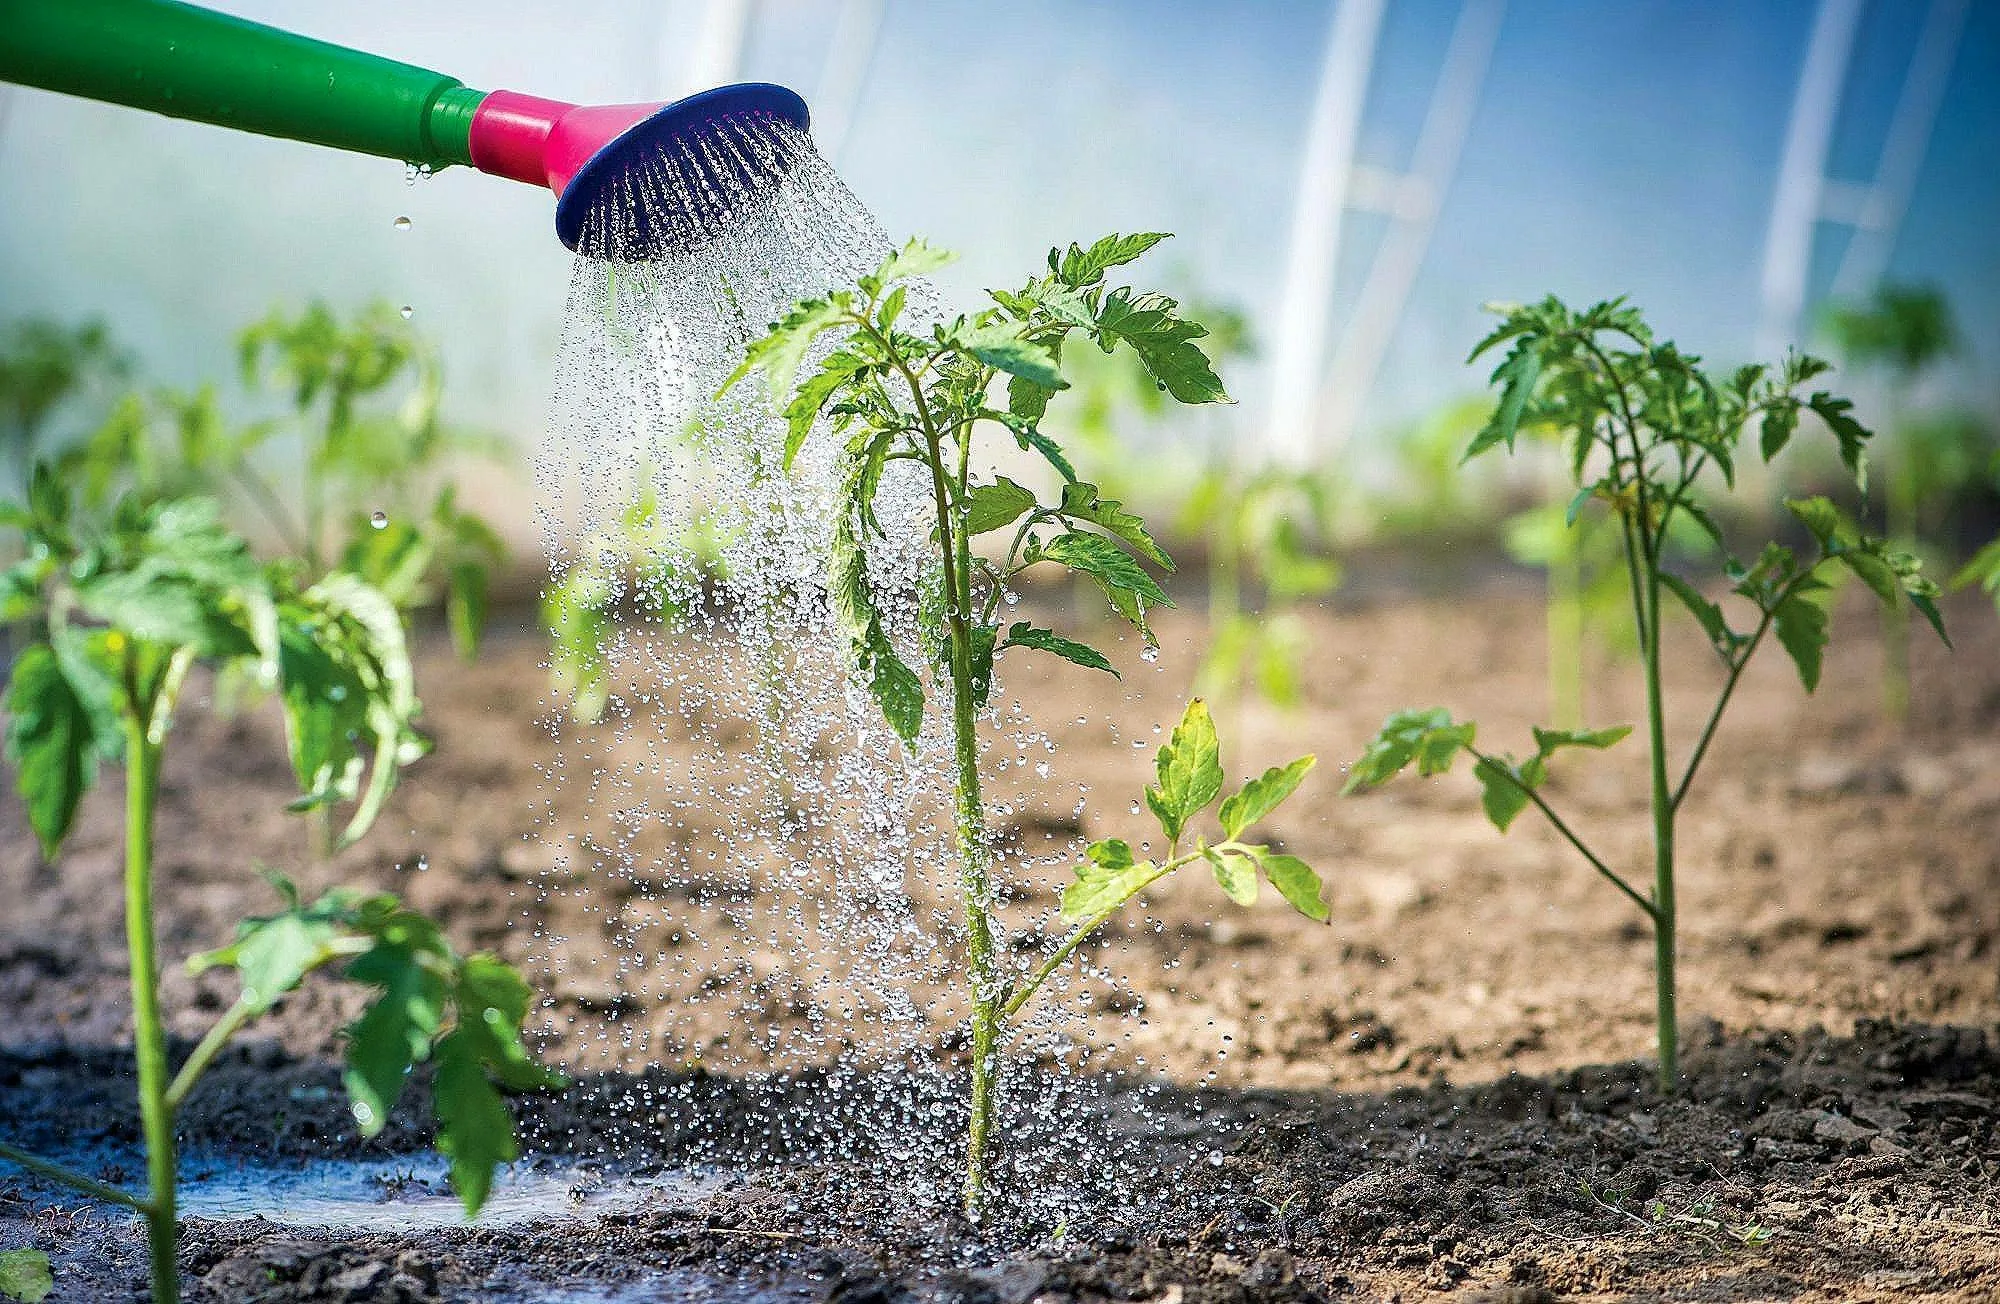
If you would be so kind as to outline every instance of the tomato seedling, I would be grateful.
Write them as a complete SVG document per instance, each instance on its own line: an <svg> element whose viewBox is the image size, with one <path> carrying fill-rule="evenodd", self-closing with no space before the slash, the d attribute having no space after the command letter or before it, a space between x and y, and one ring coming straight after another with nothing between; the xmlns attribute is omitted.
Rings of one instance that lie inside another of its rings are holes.
<svg viewBox="0 0 2000 1304"><path fill-rule="evenodd" d="M124 766L125 907L140 1109L149 1176L146 1194L134 1194L0 1142L0 1159L140 1213L148 1227L154 1301L175 1302L176 1113L214 1057L235 1033L322 966L341 965L347 978L375 989L375 1000L347 1032L345 1082L363 1134L380 1132L413 1064L432 1061L437 1140L468 1213L484 1202L495 1166L516 1156L511 1118L494 1084L520 1089L555 1085L559 1079L530 1060L519 1037L530 993L518 974L492 954L456 954L433 923L387 896L335 891L308 905L280 879L286 909L242 925L233 944L190 960L192 969L230 966L241 978L241 994L175 1072L171 1069L158 995L153 902L154 816L166 746L184 685L198 665L244 672L282 702L290 759L302 793L297 810L352 805L342 844L360 837L380 813L403 768L428 746L414 727L419 708L401 618L385 593L343 569L302 584L292 565L262 565L222 523L212 500L121 498L101 515L79 510L73 490L44 465L33 477L27 505L0 504L0 525L21 532L26 558L0 573L0 619L32 620L39 634L15 659L6 695L6 749L29 820L46 856L54 857L103 764Z"/></svg>
<svg viewBox="0 0 2000 1304"><path fill-rule="evenodd" d="M1828 364L1795 354L1777 371L1751 364L1718 381L1670 342L1657 342L1638 311L1615 299L1578 312L1551 297L1534 306L1500 308L1504 320L1472 353L1473 360L1512 342L1493 378L1500 390L1497 408L1466 451L1466 460L1503 445L1510 452L1524 423L1552 424L1563 430L1568 466L1577 490L1567 510L1573 524L1589 511L1607 513L1619 532L1647 711L1653 855L1652 892L1642 893L1593 851L1557 812L1542 791L1553 756L1568 748L1608 748L1632 732L1628 726L1597 730L1534 729L1535 751L1522 759L1477 749L1475 723L1454 721L1442 708L1393 714L1353 767L1345 790L1355 793L1382 783L1413 763L1424 776L1443 773L1461 752L1472 757L1487 816L1502 832L1532 804L1589 864L1645 914L1654 931L1659 1083L1669 1093L1678 1079L1675 991L1675 831L1679 815L1746 667L1771 634L1789 654L1808 693L1818 686L1828 634L1828 570L1845 566L1888 605L1905 599L1944 636L1934 585L1915 557L1861 531L1823 496L1788 501L1787 507L1812 541L1810 556L1770 541L1750 564L1735 559L1704 499L1705 478L1732 489L1741 441L1754 426L1759 454L1767 463L1791 441L1803 413L1814 413L1828 427L1847 470L1865 487L1865 448L1871 433L1853 418L1849 401L1824 390L1800 393ZM1668 749L1660 631L1668 598L1687 609L1706 636L1726 675L1695 743L1676 771ZM1730 593L1751 609L1748 630L1733 625L1723 606L1668 566L1668 541L1684 521L1692 523L1716 548Z"/></svg>
<svg viewBox="0 0 2000 1304"><path fill-rule="evenodd" d="M1145 797L1170 845L1160 861L1140 859L1123 839L1092 843L1062 899L1062 917L1071 929L1050 955L1028 973L1003 974L994 907L994 855L981 788L977 726L988 706L996 654L1011 648L1054 655L1086 669L1116 674L1103 652L1029 622L997 619L1010 584L1030 567L1050 563L1094 582L1114 609L1152 643L1147 610L1171 604L1140 559L1169 570L1172 563L1136 516L1077 476L1061 447L1039 424L1065 381L1064 345L1131 350L1164 393L1185 404L1226 401L1224 390L1197 342L1207 333L1167 296L1107 285L1108 270L1133 261L1166 237L1146 232L1050 252L1048 272L976 313L912 327L902 320L911 281L941 267L950 256L914 240L849 288L801 303L752 345L724 391L756 372L786 421L785 468L816 430L841 441L840 497L827 560L829 598L851 645L853 663L896 734L912 743L922 730L929 694L948 699L956 830L971 1015L971 1088L964 1198L969 1214L982 1212L1005 1025L1089 935L1146 887L1186 865L1204 861L1232 900L1254 901L1260 870L1301 912L1323 919L1319 879L1304 862L1240 839L1292 792L1314 763L1309 756L1270 771L1221 804L1222 841L1189 840L1190 823L1221 796L1219 744L1206 706L1194 700L1158 757L1158 784ZM874 504L888 465L913 461L928 491L930 578L918 620L931 688L886 632L869 567L868 540L883 533ZM1049 463L1061 487L1049 498L1004 476L977 474L973 452L981 432L1000 432ZM1005 531L1010 542L990 555L973 547L975 538ZM1005 376L1003 407L991 393Z"/></svg>

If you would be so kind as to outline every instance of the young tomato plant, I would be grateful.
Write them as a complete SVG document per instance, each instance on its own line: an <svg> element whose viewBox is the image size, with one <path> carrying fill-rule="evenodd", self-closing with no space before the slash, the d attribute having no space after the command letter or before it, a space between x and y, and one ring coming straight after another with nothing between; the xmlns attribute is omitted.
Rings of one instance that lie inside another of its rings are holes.
<svg viewBox="0 0 2000 1304"><path fill-rule="evenodd" d="M6 695L6 748L29 821L47 856L54 856L103 764L124 766L125 908L140 1109L149 1176L147 1191L136 1195L0 1142L0 1159L137 1212L148 1224L154 1301L177 1300L175 1115L218 1050L316 968L340 964L348 978L377 990L374 1002L348 1030L346 1084L363 1134L380 1132L414 1062L433 1061L437 1142L469 1213L484 1201L495 1165L516 1157L511 1120L494 1084L525 1089L557 1082L529 1059L519 1037L530 993L514 970L490 954L459 956L430 921L401 907L394 898L336 891L307 905L283 882L284 911L243 924L234 943L189 963L237 969L242 993L176 1071L170 1061L159 1001L153 912L154 818L166 746L183 689L196 666L239 669L273 691L283 706L291 762L302 791L300 810L352 803L342 841L359 838L379 814L403 766L426 750L413 722L419 710L401 621L390 599L365 581L340 569L302 586L291 567L260 565L207 499L120 500L102 517L79 511L70 489L44 466L35 474L26 506L0 504L0 524L21 531L26 559L0 573L0 615L33 619L40 635L15 658Z"/></svg>
<svg viewBox="0 0 2000 1304"><path fill-rule="evenodd" d="M787 421L785 468L816 429L842 441L842 497L829 548L829 590L859 670L893 730L907 742L918 738L931 694L947 699L971 1024L971 1088L964 1198L969 1213L983 1210L1004 1028L1091 932L1148 885L1188 864L1204 861L1233 900L1254 901L1260 870L1296 908L1323 920L1319 878L1301 861L1240 838L1289 795L1313 765L1310 756L1272 770L1222 804L1223 841L1189 840L1189 825L1221 795L1219 746L1207 707L1195 700L1158 758L1158 783L1146 797L1170 844L1165 859L1140 861L1122 839L1091 844L1061 907L1071 930L1048 958L1028 973L1004 974L996 933L993 852L981 790L977 725L989 702L995 653L1012 648L1049 653L1091 670L1117 673L1102 652L1025 620L1004 624L996 617L1010 582L1029 568L1048 562L1088 579L1150 643L1147 609L1171 604L1139 558L1168 569L1172 564L1137 517L1078 478L1058 444L1040 425L1052 399L1064 388L1064 345L1130 350L1164 391L1183 404L1224 401L1227 396L1198 344L1205 328L1181 316L1173 298L1107 285L1107 271L1135 260L1165 236L1139 233L1050 252L1048 272L1014 293L995 292L992 307L913 331L902 327L909 282L943 265L950 256L913 241L852 287L800 304L751 347L724 390L757 372ZM874 502L887 465L915 462L929 491L929 544L936 598L920 604L921 639L930 662L931 688L886 633L868 566L867 540L881 533ZM1049 462L1061 484L1049 499L1004 476L978 474L974 448L983 432L998 432ZM1005 531L1009 543L989 556L973 540ZM992 394L1005 376L1004 407Z"/></svg>
<svg viewBox="0 0 2000 1304"><path fill-rule="evenodd" d="M1513 342L1495 374L1500 403L1464 456L1513 445L1523 423L1553 423L1561 428L1576 493L1568 510L1573 523L1586 511L1607 512L1619 532L1647 712L1653 854L1651 893L1642 893L1589 847L1542 793L1553 755L1566 748L1609 748L1632 730L1535 729L1535 751L1524 759L1479 750L1473 722L1455 722L1445 709L1400 712L1391 717L1351 770L1348 792L1382 783L1412 763L1426 776L1444 772L1461 752L1471 756L1488 817L1502 832L1529 805L1647 917L1654 931L1660 1087L1672 1092L1678 1075L1675 994L1675 836L1677 819L1748 662L1774 633L1810 693L1818 684L1828 633L1828 570L1845 566L1889 605L1907 599L1944 636L1933 585L1913 556L1862 534L1827 498L1786 503L1813 543L1808 557L1772 541L1747 565L1732 555L1702 497L1705 478L1733 487L1740 442L1755 427L1758 451L1767 462L1789 443L1804 411L1826 424L1850 473L1864 484L1867 430L1851 417L1851 403L1826 391L1799 393L1827 364L1794 354L1778 372L1751 365L1718 382L1669 342L1656 342L1637 310L1611 300L1578 313L1552 297L1532 306L1505 308L1501 325L1474 349L1473 359ZM1676 765L1668 750L1660 632L1669 599L1694 617L1723 667L1724 679L1691 751ZM1748 628L1734 625L1724 607L1667 566L1667 542L1683 520L1694 524L1718 549L1730 594L1749 608Z"/></svg>
<svg viewBox="0 0 2000 1304"><path fill-rule="evenodd" d="M1323 477L1271 467L1247 474L1223 461L1205 472L1182 510L1184 525L1207 536L1208 649L1196 678L1198 690L1223 705L1226 718L1251 689L1277 708L1294 709L1302 696L1300 665L1308 640L1298 608L1337 589L1344 574L1332 552L1333 496Z"/></svg>

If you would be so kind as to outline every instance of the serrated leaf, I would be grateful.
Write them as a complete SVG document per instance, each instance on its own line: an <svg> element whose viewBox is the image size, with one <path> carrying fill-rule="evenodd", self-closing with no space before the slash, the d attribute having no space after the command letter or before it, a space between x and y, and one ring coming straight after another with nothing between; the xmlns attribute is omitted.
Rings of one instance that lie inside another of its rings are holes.
<svg viewBox="0 0 2000 1304"><path fill-rule="evenodd" d="M1025 622L1017 622L1009 627L1005 641L1001 646L1020 646L1053 654L1082 667L1111 673L1115 678L1120 677L1108 659L1101 653L1088 645L1059 636L1052 631L1034 626Z"/></svg>
<svg viewBox="0 0 2000 1304"><path fill-rule="evenodd" d="M870 366L867 360L848 350L839 350L829 356L815 373L800 385L782 410L787 423L787 435L782 462L783 469L789 470L828 403Z"/></svg>
<svg viewBox="0 0 2000 1304"><path fill-rule="evenodd" d="M1097 319L1097 328L1107 352L1115 341L1122 341L1135 352L1145 370L1178 401L1189 405L1231 401L1207 356L1193 341L1209 334L1204 326L1176 315L1177 302L1167 296L1151 293L1134 295L1130 290L1120 289L1107 294Z"/></svg>
<svg viewBox="0 0 2000 1304"><path fill-rule="evenodd" d="M1018 333L1019 327L1003 323L992 323L966 332L957 339L958 345L988 366L1052 391L1068 388L1068 382L1063 379L1054 353L1046 344L1025 338Z"/></svg>
<svg viewBox="0 0 2000 1304"><path fill-rule="evenodd" d="M1835 436L1842 462L1853 476L1858 486L1865 492L1867 487L1866 444L1873 434L1852 416L1853 402L1821 390L1813 394L1806 403L1826 424Z"/></svg>
<svg viewBox="0 0 2000 1304"><path fill-rule="evenodd" d="M1244 849L1225 846L1203 848L1202 854L1218 885L1231 900L1242 906L1253 906L1259 898L1259 884L1255 863Z"/></svg>
<svg viewBox="0 0 2000 1304"><path fill-rule="evenodd" d="M1170 236L1166 233L1144 232L1126 235L1112 234L1100 239L1086 250L1073 243L1063 255L1052 249L1048 258L1051 273L1066 286L1079 289L1099 283L1109 268L1130 263Z"/></svg>
<svg viewBox="0 0 2000 1304"><path fill-rule="evenodd" d="M1775 400L1766 410L1760 426L1760 454L1766 463L1774 459L1790 441L1797 427L1799 409L1796 400L1786 398Z"/></svg>
<svg viewBox="0 0 2000 1304"><path fill-rule="evenodd" d="M1142 518L1124 509L1118 500L1102 498L1096 485L1074 481L1064 485L1059 510L1065 516L1090 523L1125 541L1141 554L1169 573L1175 569L1173 561L1149 534Z"/></svg>
<svg viewBox="0 0 2000 1304"><path fill-rule="evenodd" d="M1816 689L1821 673L1824 650L1829 641L1827 611L1803 592L1795 592L1773 610L1773 622L1777 637L1793 660L1805 689L1810 693Z"/></svg>
<svg viewBox="0 0 2000 1304"><path fill-rule="evenodd" d="M974 487L968 491L965 501L964 530L972 538L1010 525L1037 506L1038 500L1033 492L1004 476L1000 476L991 484Z"/></svg>
<svg viewBox="0 0 2000 1304"><path fill-rule="evenodd" d="M1038 556L1089 576L1100 587L1115 610L1138 629L1151 645L1153 638L1145 617L1145 608L1174 606L1159 586L1132 557L1104 536L1080 531L1068 531L1042 546Z"/></svg>
<svg viewBox="0 0 2000 1304"><path fill-rule="evenodd" d="M348 931L348 899L345 894L331 893L309 907L296 905L280 915L249 919L239 927L237 938L230 946L191 957L186 966L192 974L220 966L238 969L242 985L240 1001L258 1011L268 1010L278 999L295 988L307 974L335 957L330 943Z"/></svg>
<svg viewBox="0 0 2000 1304"><path fill-rule="evenodd" d="M1324 889L1321 877L1303 860L1291 854L1265 854L1259 855L1259 864L1271 884L1292 907L1310 919L1325 923L1330 918L1330 909L1322 899Z"/></svg>
<svg viewBox="0 0 2000 1304"><path fill-rule="evenodd" d="M1009 413L1028 422L1037 422L1044 416L1056 390L1019 375L1011 375L1007 386L1008 408Z"/></svg>
<svg viewBox="0 0 2000 1304"><path fill-rule="evenodd" d="M1219 820L1227 836L1234 839L1266 817L1291 795L1316 764L1316 757L1308 754L1284 766L1271 767L1261 776L1247 782L1239 792L1224 800L1218 812Z"/></svg>
<svg viewBox="0 0 2000 1304"><path fill-rule="evenodd" d="M1528 338L1520 341L1493 374L1492 380L1501 386L1501 396L1492 417L1476 435L1461 459L1461 465L1495 445L1503 443L1512 453L1521 420L1541 374L1543 362L1539 340Z"/></svg>
<svg viewBox="0 0 2000 1304"><path fill-rule="evenodd" d="M1855 532L1839 508L1828 498L1821 496L1785 500L1785 506L1811 533L1823 551L1833 553L1837 545L1852 538Z"/></svg>
<svg viewBox="0 0 2000 1304"><path fill-rule="evenodd" d="M794 307L764 336L749 344L743 361L717 390L718 398L753 372L762 371L765 377L767 393L774 408L784 410L792 400L796 375L817 336L842 324L847 309L835 297L803 301Z"/></svg>
<svg viewBox="0 0 2000 1304"><path fill-rule="evenodd" d="M1147 788L1146 799L1170 841L1178 841L1188 821L1205 809L1219 794L1223 779L1218 740L1213 720L1204 701L1198 697L1189 701L1183 716L1156 757L1157 786Z"/></svg>
<svg viewBox="0 0 2000 1304"><path fill-rule="evenodd" d="M957 255L947 250L930 245L920 238L912 238L885 260L873 275L878 284L887 285L927 275L955 261Z"/></svg>
<svg viewBox="0 0 2000 1304"><path fill-rule="evenodd" d="M1342 792L1352 794L1383 783L1414 761L1425 777L1447 770L1459 749L1472 745L1477 733L1474 722L1454 724L1447 708L1402 710L1391 715L1354 764Z"/></svg>

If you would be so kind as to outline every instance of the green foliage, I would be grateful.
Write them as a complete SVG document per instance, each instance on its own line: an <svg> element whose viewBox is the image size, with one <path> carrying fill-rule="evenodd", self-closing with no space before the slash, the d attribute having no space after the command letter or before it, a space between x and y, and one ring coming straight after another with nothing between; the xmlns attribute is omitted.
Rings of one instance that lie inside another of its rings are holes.
<svg viewBox="0 0 2000 1304"><path fill-rule="evenodd" d="M55 1286L49 1257L42 1251L23 1248L0 1251L0 1297L26 1304L39 1304L51 1294Z"/></svg>
<svg viewBox="0 0 2000 1304"><path fill-rule="evenodd" d="M201 496L217 500L230 520L269 535L311 583L339 567L371 583L403 614L442 606L455 647L470 659L483 632L490 573L506 553L490 523L460 505L457 486L438 478L448 459L467 454L495 456L499 445L450 430L438 418L443 377L433 349L393 309L379 303L345 320L319 302L294 317L278 312L244 331L238 342L243 381L254 390L277 390L290 408L282 417L236 426L226 418L221 393L211 384L186 393L165 389L126 394L96 431L64 452L58 468L92 508L105 508L127 493L148 501Z"/></svg>
<svg viewBox="0 0 2000 1304"><path fill-rule="evenodd" d="M30 510L18 517L28 557L5 573L22 615L39 617L42 636L19 653L9 685L6 751L44 854L55 854L101 761L123 759L119 719L136 719L154 734L163 734L180 681L198 661L277 690L285 709L288 746L305 795L301 806L355 803L342 841L357 839L379 814L401 768L426 748L413 723L420 711L401 623L389 598L356 576L341 571L303 589L290 566L258 564L242 539L225 529L211 499L147 501L128 494L103 512L84 507L46 466L37 473Z"/></svg>
<svg viewBox="0 0 2000 1304"><path fill-rule="evenodd" d="M340 963L345 977L375 989L373 1001L347 1030L346 1083L356 1121L366 1137L381 1132L413 1066L430 1061L437 1065L431 1095L439 1148L451 1161L451 1179L470 1217L477 1214L489 1193L493 1168L519 1157L512 1121L498 1090L545 1090L565 1085L562 1076L533 1063L521 1039L530 991L515 971L489 952L460 957L433 921L406 908L394 896L335 889L307 905L288 881L276 879L287 908L277 914L245 920L231 945L189 959L190 973L217 967L235 968L243 981L239 1004L251 1015L263 1013L317 968Z"/></svg>
<svg viewBox="0 0 2000 1304"><path fill-rule="evenodd" d="M1172 603L1146 565L1170 571L1172 563L1138 516L1078 474L1043 422L1055 397L1070 388L1064 365L1090 343L1106 355L1128 354L1162 392L1186 404L1225 401L1226 393L1198 342L1208 334L1167 296L1110 285L1105 278L1165 238L1146 232L1050 252L1046 273L1013 292L993 292L992 306L932 324L903 321L909 279L942 265L946 256L914 240L854 285L797 305L750 347L724 389L760 374L772 405L787 423L786 467L814 436L839 441L841 498L827 558L829 601L850 642L852 660L895 733L910 742L920 734L930 699L949 702L974 1051L965 1201L975 1213L981 1206L1000 1030L1090 933L1149 882L1196 859L1208 860L1231 897L1254 901L1260 870L1304 912L1324 918L1317 878L1300 861L1230 839L1158 863L1136 859L1129 844L1115 839L1091 845L1062 906L1074 929L1036 971L1012 985L1001 981L991 910L991 853L980 792L977 722L987 703L996 653L1017 648L1054 655L1086 669L1116 672L1100 650L1027 621L1002 624L996 613L1016 580L1033 567L1051 565L1096 584L1115 611L1152 644L1147 612ZM924 579L918 634L930 680L909 663L884 626L868 565L868 541L883 532L873 503L888 460L911 459L929 474L934 574ZM1159 783L1146 796L1172 842L1220 795L1219 745L1205 706L1197 699L1158 758ZM982 432L1004 437L1046 462L1058 478L1050 495L1002 475L983 479L974 454ZM1295 787L1304 769L1267 774L1229 808L1245 826ZM993 552L974 552L973 539L993 536Z"/></svg>
<svg viewBox="0 0 2000 1304"><path fill-rule="evenodd" d="M1390 718L1353 767L1347 791L1364 791L1414 764L1423 775L1441 773L1461 751L1472 756L1487 816L1502 831L1531 803L1594 868L1646 913L1655 928L1662 1090L1676 1084L1674 823L1744 669L1767 635L1775 633L1809 692L1818 686L1828 636L1828 574L1845 568L1891 607L1906 602L1944 635L1935 601L1938 591L1911 553L1865 534L1828 498L1800 499L1786 504L1813 540L1807 556L1774 540L1746 564L1731 551L1705 498L1716 480L1733 489L1743 438L1756 430L1758 454L1767 462L1790 444L1808 413L1824 428L1857 484L1865 486L1868 430L1854 419L1848 399L1807 385L1830 368L1818 359L1794 354L1779 369L1745 365L1724 379L1711 376L1669 342L1657 341L1637 310L1616 299L1576 311L1552 296L1535 305L1498 307L1502 322L1473 350L1472 359L1506 349L1491 378L1500 400L1467 449L1467 460L1498 447L1512 450L1522 429L1542 428L1559 435L1575 490L1563 520L1574 531L1598 512L1617 530L1646 695L1654 850L1653 891L1643 895L1588 847L1541 794L1553 755L1566 748L1603 749L1624 738L1630 730L1535 729L1536 751L1523 759L1477 751L1475 726L1440 709L1400 712ZM1661 679L1663 597L1691 613L1722 665L1726 680L1694 746L1672 775ZM1743 625L1696 582L1667 568L1676 530L1695 531L1711 543L1732 603L1749 610Z"/></svg>
<svg viewBox="0 0 2000 1304"><path fill-rule="evenodd" d="M1836 305L1827 315L1826 324L1841 353L1856 367L1883 367L1909 378L1958 349L1959 333L1944 295L1936 287L1883 284L1868 303Z"/></svg>
<svg viewBox="0 0 2000 1304"><path fill-rule="evenodd" d="M1177 854L1190 823L1216 802L1224 783L1217 732L1205 702L1195 697L1156 758L1157 785L1146 788L1145 800L1170 845L1164 861L1135 860L1130 844L1120 838L1093 842L1075 869L1076 880L1063 890L1061 918L1087 928L1095 926L1159 879L1196 860L1205 861L1222 892L1238 905L1251 906L1258 900L1261 873L1298 912L1323 923L1329 916L1319 875L1297 857L1273 852L1268 846L1242 842L1242 835L1287 800L1314 766L1315 757L1307 755L1250 780L1222 803L1219 813L1224 839L1214 843L1199 839L1188 854Z"/></svg>
<svg viewBox="0 0 2000 1304"><path fill-rule="evenodd" d="M92 320L71 327L47 319L29 318L11 323L0 335L0 447L14 465L15 484L24 489L34 465L45 451L51 423L67 409L74 418L78 404L103 395L129 372L129 360L112 339L103 322Z"/></svg>

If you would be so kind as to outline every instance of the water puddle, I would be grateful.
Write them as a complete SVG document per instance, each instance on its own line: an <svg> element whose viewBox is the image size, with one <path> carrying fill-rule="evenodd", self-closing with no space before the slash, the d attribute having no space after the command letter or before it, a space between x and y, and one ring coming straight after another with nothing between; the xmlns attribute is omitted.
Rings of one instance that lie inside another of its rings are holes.
<svg viewBox="0 0 2000 1304"><path fill-rule="evenodd" d="M260 1218L286 1226L366 1232L440 1229L468 1225L461 1205L451 1190L444 1162L433 1154L377 1160L314 1160L278 1168L219 1161L188 1164L179 1203L183 1215L220 1220ZM492 1192L475 1225L482 1227L508 1227L540 1222L589 1219L606 1212L632 1209L648 1204L702 1199L718 1190L729 1180L723 1175L677 1171L644 1175L608 1173L596 1165L570 1162L541 1161L515 1165L496 1174Z"/></svg>

